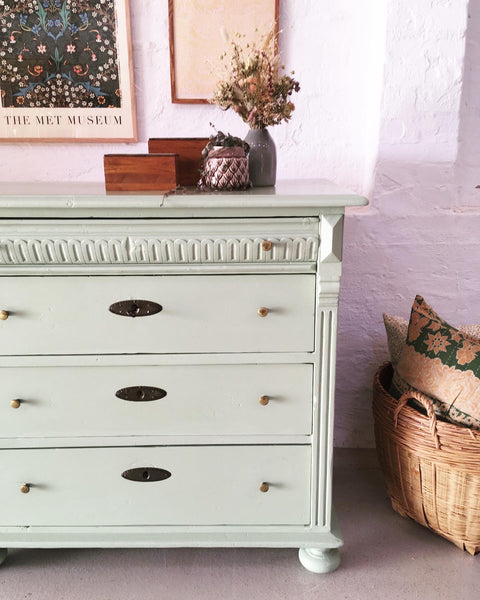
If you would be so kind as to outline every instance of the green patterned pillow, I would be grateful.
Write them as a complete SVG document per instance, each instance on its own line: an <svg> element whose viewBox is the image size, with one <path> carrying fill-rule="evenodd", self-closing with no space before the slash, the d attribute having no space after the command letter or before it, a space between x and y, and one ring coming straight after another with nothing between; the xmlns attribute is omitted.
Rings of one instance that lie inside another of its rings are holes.
<svg viewBox="0 0 480 600"><path fill-rule="evenodd" d="M397 366L392 384L394 396L413 388L429 396L433 401L436 413L445 420L480 430L480 340L449 325L433 311L421 296L417 296L413 304L406 342Z"/></svg>
<svg viewBox="0 0 480 600"><path fill-rule="evenodd" d="M383 315L383 319L386 332L388 346L390 357L390 361L394 369L395 369L405 345L408 331L408 321L402 317L394 316L384 313ZM480 324L473 324L471 325L462 325L457 327L461 332L473 337L480 338Z"/></svg>

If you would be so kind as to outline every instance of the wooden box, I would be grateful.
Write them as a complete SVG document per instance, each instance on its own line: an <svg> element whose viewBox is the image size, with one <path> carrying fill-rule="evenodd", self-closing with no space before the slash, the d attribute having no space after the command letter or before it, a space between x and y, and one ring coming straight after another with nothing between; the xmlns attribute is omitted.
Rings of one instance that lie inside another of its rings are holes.
<svg viewBox="0 0 480 600"><path fill-rule="evenodd" d="M177 184L184 186L196 186L200 178L200 171L202 167L202 150L208 144L209 138L150 138L148 144L149 153L174 153L178 155L177 164Z"/></svg>
<svg viewBox="0 0 480 600"><path fill-rule="evenodd" d="M105 185L107 191L167 191L176 187L177 183L177 156L173 153L166 154L110 154L104 156Z"/></svg>

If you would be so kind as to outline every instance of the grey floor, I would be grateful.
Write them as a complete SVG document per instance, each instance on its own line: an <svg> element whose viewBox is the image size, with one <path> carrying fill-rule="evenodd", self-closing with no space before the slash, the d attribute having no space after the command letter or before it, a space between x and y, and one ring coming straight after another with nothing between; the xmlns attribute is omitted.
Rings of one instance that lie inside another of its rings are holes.
<svg viewBox="0 0 480 600"><path fill-rule="evenodd" d="M374 455L370 450L337 450L335 464L335 503L345 541L340 569L330 575L315 575L303 569L297 559L297 550L229 549L101 550L12 550L0 571L0 600L229 600L322 599L335 600L415 600L471 600L480 597L480 557L474 558L424 528L395 514L390 508Z"/></svg>

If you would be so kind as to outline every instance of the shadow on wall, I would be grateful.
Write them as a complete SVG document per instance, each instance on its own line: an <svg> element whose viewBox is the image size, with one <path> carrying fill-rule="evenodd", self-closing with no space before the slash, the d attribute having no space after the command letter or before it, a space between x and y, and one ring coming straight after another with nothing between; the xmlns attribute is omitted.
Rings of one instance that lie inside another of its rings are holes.
<svg viewBox="0 0 480 600"><path fill-rule="evenodd" d="M480 3L476 0L470 0L460 118L458 155L455 163L423 163L377 162L373 201L367 210L348 213L346 218L343 272L340 298L337 375L335 444L339 446L374 447L371 401L372 378L378 366L389 358L381 313L386 312L408 318L414 297L419 292L442 317L453 324L480 323L480 191L475 186L480 184L480 112L477 107L480 96Z"/></svg>
<svg viewBox="0 0 480 600"><path fill-rule="evenodd" d="M480 184L480 137L478 133L480 121L479 103L480 93L480 3L476 0L470 0L468 7L468 16L465 53L464 74L460 107L459 140L455 174L461 188L461 201L464 206L480 206L480 190L475 187Z"/></svg>

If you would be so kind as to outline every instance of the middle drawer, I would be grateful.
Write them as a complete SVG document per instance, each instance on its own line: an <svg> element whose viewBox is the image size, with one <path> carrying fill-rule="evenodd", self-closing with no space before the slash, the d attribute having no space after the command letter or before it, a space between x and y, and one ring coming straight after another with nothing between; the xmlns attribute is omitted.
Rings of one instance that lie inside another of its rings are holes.
<svg viewBox="0 0 480 600"><path fill-rule="evenodd" d="M315 274L296 274L292 275L232 275L48 277L1 277L0 282L0 308L8 313L7 319L0 322L0 355L170 353L255 352L306 352L314 350L314 330ZM155 302L157 313L142 315L151 311Z"/></svg>
<svg viewBox="0 0 480 600"><path fill-rule="evenodd" d="M311 433L312 415L312 388L313 366L308 364L220 365L102 366L58 366L52 358L52 366L0 368L0 438L111 436L159 435L236 435L259 434L286 435L290 434L307 435Z"/></svg>

